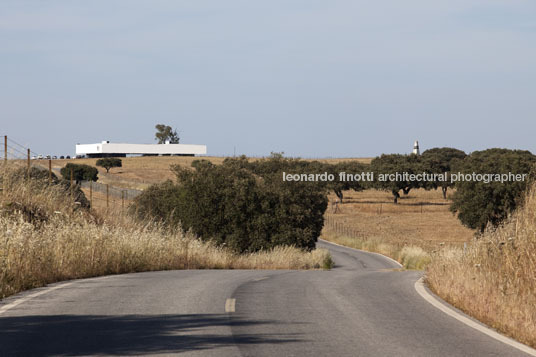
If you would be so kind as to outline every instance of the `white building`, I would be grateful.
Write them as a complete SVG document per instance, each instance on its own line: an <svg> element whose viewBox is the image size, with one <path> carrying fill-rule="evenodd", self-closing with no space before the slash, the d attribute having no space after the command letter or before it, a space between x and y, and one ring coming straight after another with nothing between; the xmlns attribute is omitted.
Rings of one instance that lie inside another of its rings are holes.
<svg viewBox="0 0 536 357"><path fill-rule="evenodd" d="M111 143L108 141L102 141L101 143L93 144L76 144L76 156L99 157L124 157L127 155L169 155L188 156L203 155L207 153L207 149L206 145L174 144L167 143L165 144L139 144L117 143Z"/></svg>
<svg viewBox="0 0 536 357"><path fill-rule="evenodd" d="M418 141L415 141L414 144L413 148L413 152L412 152L413 154L420 155L420 150Z"/></svg>

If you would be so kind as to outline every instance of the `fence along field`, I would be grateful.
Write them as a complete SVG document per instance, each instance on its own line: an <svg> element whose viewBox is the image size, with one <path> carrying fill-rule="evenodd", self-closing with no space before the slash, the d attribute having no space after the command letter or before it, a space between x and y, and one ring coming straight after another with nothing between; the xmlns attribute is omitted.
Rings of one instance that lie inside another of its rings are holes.
<svg viewBox="0 0 536 357"><path fill-rule="evenodd" d="M347 246L385 254L401 262L406 268L417 269L423 269L430 260L432 253L447 246L462 247L473 239L474 231L463 226L456 217L449 210L450 201L443 198L440 190L427 191L423 189L411 190L410 195L402 196L398 204L394 204L389 192L373 190L367 190L358 192L352 191L345 192L344 203L335 205L336 195L330 195L331 204L325 215L326 218L322 238Z"/></svg>
<svg viewBox="0 0 536 357"><path fill-rule="evenodd" d="M134 198L143 192L142 190L128 188L116 187L109 184L103 184L98 182L82 181L80 184L82 190L90 202L91 207L98 210L112 210L116 212L119 210L124 213ZM70 162L70 160L35 159L31 158L40 156L28 148L7 136L4 136L4 149L0 157L5 163L8 160L15 160L21 162L25 162L28 172L32 166L48 170L49 174L49 181L52 181L52 174L60 176L58 165L53 165L53 161L60 162ZM70 185L74 188L75 184L71 174L71 181Z"/></svg>

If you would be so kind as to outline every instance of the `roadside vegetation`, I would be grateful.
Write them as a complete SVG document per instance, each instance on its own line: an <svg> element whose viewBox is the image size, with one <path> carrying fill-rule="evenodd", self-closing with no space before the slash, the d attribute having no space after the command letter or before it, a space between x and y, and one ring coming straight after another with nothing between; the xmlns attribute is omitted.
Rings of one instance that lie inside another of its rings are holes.
<svg viewBox="0 0 536 357"><path fill-rule="evenodd" d="M526 195L525 203L499 227L490 226L481 234L477 236L467 249L450 247L439 250L433 257L426 274L428 284L434 292L453 305L502 332L526 344L536 348L536 183Z"/></svg>
<svg viewBox="0 0 536 357"><path fill-rule="evenodd" d="M0 298L28 289L63 280L113 274L156 270L177 269L315 269L330 268L332 262L328 250L305 251L292 247L277 247L247 254L237 254L226 247L197 239L194 235L156 223L147 221L142 222L123 215L102 215L86 208L76 198L84 197L79 188L72 191L68 184L54 177L50 185L47 172L32 168L31 180L26 179L25 170L11 166L2 168L0 204Z"/></svg>
<svg viewBox="0 0 536 357"><path fill-rule="evenodd" d="M313 250L323 226L323 215L327 207L327 196L324 188L316 183L282 182L281 177L273 173L272 166L276 167L277 174L281 164L288 164L290 160L274 159L264 161L261 165L249 163L246 159L228 159L221 165L215 165L204 159L193 163L193 170L176 166L172 168L177 177L176 182L167 181L161 184L152 186L135 199L135 203L132 207L133 213L140 219L158 221L174 229L178 227L185 232L191 232L202 240L225 246L238 253L249 253L273 248L279 246L293 246L306 250Z"/></svg>

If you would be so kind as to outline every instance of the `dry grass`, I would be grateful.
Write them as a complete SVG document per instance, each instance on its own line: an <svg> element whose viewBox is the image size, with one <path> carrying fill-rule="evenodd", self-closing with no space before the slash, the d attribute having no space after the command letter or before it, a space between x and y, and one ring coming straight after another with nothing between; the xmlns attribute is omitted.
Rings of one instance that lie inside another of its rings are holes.
<svg viewBox="0 0 536 357"><path fill-rule="evenodd" d="M488 231L469 245L467 250L452 247L443 249L434 255L432 261L427 270L427 282L434 292L450 303L498 330L526 344L536 347L536 184L527 196L525 205L521 208L500 228Z"/></svg>
<svg viewBox="0 0 536 357"><path fill-rule="evenodd" d="M430 263L430 255L421 248L416 246L408 246L400 247L379 239L362 239L358 237L353 237L343 233L330 232L325 230L322 235L322 239L345 246L362 250L379 253L390 257L401 263L404 268L420 270L424 269L426 265Z"/></svg>
<svg viewBox="0 0 536 357"><path fill-rule="evenodd" d="M62 280L131 272L172 269L305 269L328 268L332 262L328 250L316 250L308 253L292 247L278 248L270 251L247 255L237 255L227 250L198 240L191 236L176 232L171 232L153 224L139 224L122 215L102 216L94 212L88 212L69 200L69 196L55 187L48 187L41 182L14 182L3 177L4 189L0 198L0 298L28 289Z"/></svg>
<svg viewBox="0 0 536 357"><path fill-rule="evenodd" d="M401 198L398 204L392 203L392 195L388 192L373 190L366 190L361 192L345 191L344 204L340 205L338 213L333 213L334 205L330 206L326 214L327 222L327 229L333 232L338 225L343 226L347 235L366 240L381 241L401 248L410 245L417 246L428 252L438 249L441 245L454 246L461 246L472 239L474 231L463 226L456 217L449 210L450 201L443 199L441 191L428 191L420 189L410 191L409 195ZM334 196L330 196L330 202L336 201Z"/></svg>

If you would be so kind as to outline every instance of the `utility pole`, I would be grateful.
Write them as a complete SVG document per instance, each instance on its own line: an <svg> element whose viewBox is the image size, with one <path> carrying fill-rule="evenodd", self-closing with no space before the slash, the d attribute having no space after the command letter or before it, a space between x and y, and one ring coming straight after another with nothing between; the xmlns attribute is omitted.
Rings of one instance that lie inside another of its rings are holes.
<svg viewBox="0 0 536 357"><path fill-rule="evenodd" d="M27 170L28 180L30 180L30 153L31 155L30 150L28 147L27 152Z"/></svg>
<svg viewBox="0 0 536 357"><path fill-rule="evenodd" d="M73 169L71 166L70 173L70 183L71 199L73 196L74 187L73 184L73 180L74 176Z"/></svg>

